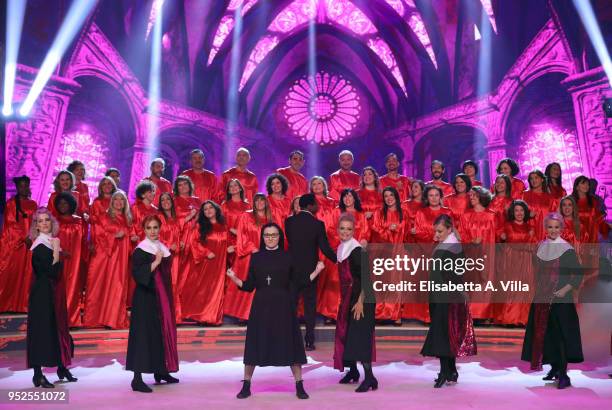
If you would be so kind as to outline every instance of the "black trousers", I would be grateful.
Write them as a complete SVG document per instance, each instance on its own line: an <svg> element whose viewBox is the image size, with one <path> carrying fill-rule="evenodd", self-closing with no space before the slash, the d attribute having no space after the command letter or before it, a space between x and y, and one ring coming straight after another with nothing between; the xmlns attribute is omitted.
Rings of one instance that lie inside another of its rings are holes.
<svg viewBox="0 0 612 410"><path fill-rule="evenodd" d="M315 333L314 333L316 318L316 310L317 288L317 280L309 283L299 291L295 298L297 307L300 294L303 296L304 312L304 317L306 328L306 332L304 340L306 344L314 344L315 340Z"/></svg>

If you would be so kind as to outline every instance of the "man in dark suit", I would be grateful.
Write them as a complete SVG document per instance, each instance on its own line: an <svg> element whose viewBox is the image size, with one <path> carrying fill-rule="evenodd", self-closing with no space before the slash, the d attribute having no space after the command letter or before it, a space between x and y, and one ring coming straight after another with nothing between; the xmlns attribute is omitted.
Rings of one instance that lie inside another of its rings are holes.
<svg viewBox="0 0 612 410"><path fill-rule="evenodd" d="M329 244L324 224L314 216L319 209L314 194L307 193L301 196L299 202L301 211L297 214L286 219L285 226L285 231L293 261L304 283L309 283L302 290L304 305L304 314L306 325L305 348L310 351L315 350L314 339L314 332L316 313L316 296L317 282L316 278L311 281L309 275L315 270L318 260L318 250L320 249L327 258L336 263L336 255ZM296 297L296 303L299 296L299 293Z"/></svg>

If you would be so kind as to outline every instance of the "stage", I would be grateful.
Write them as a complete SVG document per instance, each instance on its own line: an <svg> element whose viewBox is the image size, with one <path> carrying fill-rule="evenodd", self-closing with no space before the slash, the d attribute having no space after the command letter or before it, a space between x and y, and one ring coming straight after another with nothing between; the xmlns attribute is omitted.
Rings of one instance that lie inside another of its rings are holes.
<svg viewBox="0 0 612 410"><path fill-rule="evenodd" d="M181 382L177 385L153 385L152 375L145 375L143 379L155 389L153 394L134 393L130 389L131 373L124 371L127 331L81 330L72 332L77 345L71 370L80 380L76 383L57 383L56 390L69 390L69 408L105 409L129 407L133 410L151 408L256 408L333 408L370 409L374 408L453 409L558 409L603 409L612 407L612 381L607 374L612 372L612 362L606 357L570 366L570 376L573 386L560 392L553 383L541 381L545 372L531 372L527 363L519 361L523 330L492 327L477 327L476 332L479 343L477 356L458 360L460 376L458 384L433 390L433 381L438 371L439 361L420 356L419 352L426 326L411 324L398 328L387 326L377 326L377 360L373 369L380 386L377 391L360 394L353 392L357 385L338 385L341 374L332 367L333 343L333 326L317 327L317 351L308 352L308 364L303 367L305 387L311 399L303 402L295 398L292 378L289 368L256 368L252 386L253 397L239 401L235 397L241 386L244 327L225 326L212 328L190 326L179 328L179 347L180 369L177 375ZM2 317L5 331L2 338L0 381L2 389L36 390L31 385L32 371L24 369L24 353L20 348L22 331L9 331L11 321L20 323L22 316ZM51 382L57 382L56 374L47 369L46 374Z"/></svg>

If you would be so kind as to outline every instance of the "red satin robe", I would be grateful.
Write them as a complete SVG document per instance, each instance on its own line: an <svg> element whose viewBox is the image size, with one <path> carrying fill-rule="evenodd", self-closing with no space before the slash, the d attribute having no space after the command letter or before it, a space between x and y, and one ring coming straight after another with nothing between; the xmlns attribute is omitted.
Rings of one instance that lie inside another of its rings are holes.
<svg viewBox="0 0 612 410"><path fill-rule="evenodd" d="M415 220L416 214L419 209L423 208L422 202L418 201L414 201L411 199L402 203L402 209L405 210L405 215L407 220L406 227L405 242L409 243L413 243L416 241L414 236L411 231L415 224Z"/></svg>
<svg viewBox="0 0 612 410"><path fill-rule="evenodd" d="M225 218L228 231L228 246L235 246L237 241L237 234L230 233L230 229L237 230L240 217L246 212L252 208L252 203L229 200L222 203L222 213ZM228 257L228 264L230 267L233 263L235 258L235 254L230 254Z"/></svg>
<svg viewBox="0 0 612 410"><path fill-rule="evenodd" d="M270 204L273 222L277 224L284 230L284 226L286 218L290 215L291 199L287 194L283 199L278 199L273 195L268 195L268 199Z"/></svg>
<svg viewBox="0 0 612 410"><path fill-rule="evenodd" d="M91 221L84 218L82 220L82 229L83 229L81 246L82 248L81 253L82 263L80 264L81 268L81 272L80 276L84 279L86 275L89 260L90 256L89 251L89 243L88 241ZM79 192L81 209L78 215L82 217L84 213L90 214L91 212L89 189L88 185L81 181L76 183L75 190Z"/></svg>
<svg viewBox="0 0 612 410"><path fill-rule="evenodd" d="M113 328L127 328L128 324L127 311L128 289L128 279L131 275L129 267L132 246L130 240L130 227L124 216L120 214L112 218L109 214L104 214L96 231L93 257L91 258L87 275L87 284L83 324L87 327L107 326ZM121 230L126 234L119 239L114 236Z"/></svg>
<svg viewBox="0 0 612 410"><path fill-rule="evenodd" d="M469 207L469 199L468 195L464 193L460 194L455 193L443 198L444 206L450 209L454 224L457 225L461 217Z"/></svg>
<svg viewBox="0 0 612 410"><path fill-rule="evenodd" d="M450 195L454 193L454 189L452 185L451 184L441 180L431 180L425 183L427 185L432 184L442 189L443 195L445 197Z"/></svg>
<svg viewBox="0 0 612 410"><path fill-rule="evenodd" d="M139 237L138 241L133 243L134 247L141 241L145 239L144 229L142 228L142 224L146 216L153 215L158 215L158 209L154 204L146 205L142 200L138 200L134 203L131 208L132 218L132 222L131 231L130 235L135 235Z"/></svg>
<svg viewBox="0 0 612 410"><path fill-rule="evenodd" d="M529 206L530 213L535 213L535 216L530 219L530 222L534 228L537 240L543 240L546 236L543 224L545 216L550 212L557 211L558 207L558 201L549 194L545 192L539 193L530 190L523 193L523 199Z"/></svg>
<svg viewBox="0 0 612 410"><path fill-rule="evenodd" d="M75 191L79 192L80 198L83 204L82 211L89 212L89 206L91 202L90 200L89 189L88 185L83 182L78 182L75 187Z"/></svg>
<svg viewBox="0 0 612 410"><path fill-rule="evenodd" d="M291 200L297 196L300 196L308 192L308 182L304 176L301 173L293 171L291 167L290 166L282 168L278 168L276 172L286 177L289 183L289 187L286 196Z"/></svg>
<svg viewBox="0 0 612 410"><path fill-rule="evenodd" d="M213 172L204 169L202 172L197 172L192 169L188 169L181 174L188 176L193 182L195 189L194 195L202 200L200 201L212 200L219 204L224 193L219 184L217 177Z"/></svg>
<svg viewBox="0 0 612 410"><path fill-rule="evenodd" d="M60 242L62 251L66 253L63 260L62 280L66 287L65 292L69 327L76 327L81 325L80 304L85 279L81 265L86 262L82 260L82 238L83 234L82 225L82 219L76 215L61 215L58 219L60 229L58 235Z"/></svg>
<svg viewBox="0 0 612 410"><path fill-rule="evenodd" d="M260 234L261 226L256 226L254 215L252 209L242 214L238 223L238 231L236 249L236 257L234 262L232 268L238 278L244 281L247 279L249 265L253 251L259 249L260 241ZM225 290L225 296L223 306L223 311L224 315L232 316L241 320L247 320L249 316L251 306L254 295L254 292L244 292L229 282Z"/></svg>
<svg viewBox="0 0 612 410"><path fill-rule="evenodd" d="M369 243L371 240L372 231L369 223L365 216L365 211L360 212L358 211L346 211L352 214L355 219L354 238L360 241L364 240ZM331 219L333 224L327 232L329 241L333 249L340 245L340 241L338 231L339 219L342 214L342 212L338 206L333 211Z"/></svg>
<svg viewBox="0 0 612 410"><path fill-rule="evenodd" d="M177 223L180 231L179 236L179 243L184 243L184 249L177 252L175 257L172 262L173 268L177 262L179 266L176 278L177 282L176 287L173 286L173 290L176 294L181 295L182 290L189 275L193 268L193 262L189 252L189 248L193 236L199 235L197 221L198 217L197 213L191 220L187 221L186 220L193 210L199 211L201 204L200 198L194 196L186 197L177 196L174 198ZM180 309L180 295L178 300L175 304L176 309ZM181 316L177 315L177 320L181 321Z"/></svg>
<svg viewBox="0 0 612 410"><path fill-rule="evenodd" d="M220 325L222 321L228 243L228 234L227 227L223 224L215 223L212 230L208 235L205 243L200 242L200 235L193 235L189 250L194 263L194 269L190 272L182 292L182 309L183 317L202 323ZM212 260L207 257L211 252L216 256Z"/></svg>
<svg viewBox="0 0 612 410"><path fill-rule="evenodd" d="M225 193L227 189L227 185L231 179L238 179L241 183L244 189L245 193L245 197L251 205L253 202L253 197L258 190L258 182L255 174L249 170L241 171L236 167L233 167L223 172L222 176L221 185L221 190Z"/></svg>
<svg viewBox="0 0 612 410"><path fill-rule="evenodd" d="M578 256L580 262L582 262L582 258L584 249L585 249L584 244L589 243L588 232L585 226L579 221L579 234L578 238L575 232L573 219L564 218L564 223L560 236L569 243L573 246Z"/></svg>
<svg viewBox="0 0 612 410"><path fill-rule="evenodd" d="M362 208L364 212L372 212L372 215L378 210L382 209L383 205L383 198L381 192L374 190L360 189L356 192L359 196L361 202ZM369 221L371 223L373 219L373 215L372 216Z"/></svg>
<svg viewBox="0 0 612 410"><path fill-rule="evenodd" d="M396 178L391 177L388 173L383 176L379 179L381 190L387 187L391 187L395 188L398 192L400 196L400 200L403 202L409 199L411 191L410 189L411 183L410 179L406 176L400 175Z"/></svg>
<svg viewBox="0 0 612 410"><path fill-rule="evenodd" d="M497 217L495 213L487 209L479 212L470 207L461 217L458 228L461 238L461 242L467 244L472 244L465 251L466 257L477 258L482 258L486 253L487 257L484 263L485 267L484 271L480 272L476 270L465 272L466 281L470 281L480 283L484 286L487 280L494 280L495 276L495 244L497 232ZM471 303L471 311L474 318L485 319L493 318L494 313L492 304L488 302ZM473 245L473 241L478 238L482 239L479 246Z"/></svg>
<svg viewBox="0 0 612 410"><path fill-rule="evenodd" d="M483 185L482 182L474 179L475 180L471 180L472 186L472 187L477 186L481 186Z"/></svg>
<svg viewBox="0 0 612 410"><path fill-rule="evenodd" d="M414 220L414 227L416 231L414 236L417 243L430 244L434 243L434 229L433 224L435 220L439 215L444 214L448 215L452 217L452 213L450 209L446 207L440 207L439 209L435 210L430 207L421 207L416 213Z"/></svg>
<svg viewBox="0 0 612 410"><path fill-rule="evenodd" d="M404 216L400 222L398 211L389 209L385 220L383 209L378 209L374 214L371 228L372 230L371 238L373 243L384 244L382 243L395 244L393 254L403 254L403 245L407 223L408 219ZM376 319L381 320L399 320L402 316L402 309L401 296L398 292L396 295L386 295L385 301L377 303L376 310ZM386 274L384 281L388 283L395 282L399 277L396 278L396 272ZM393 223L398 227L393 232L390 228Z"/></svg>
<svg viewBox="0 0 612 410"><path fill-rule="evenodd" d="M30 199L20 199L21 211L17 221L17 206L15 196L7 202L4 214L4 219L0 241L0 312L27 312L30 287L32 275L31 252L25 242L29 234L32 217L38 206L36 202Z"/></svg>
<svg viewBox="0 0 612 410"><path fill-rule="evenodd" d="M498 234L500 235L504 225L508 220L507 215L508 209L513 199L510 197L499 195L493 197L491 202L487 208L495 213L497 217Z"/></svg>
<svg viewBox="0 0 612 410"><path fill-rule="evenodd" d="M505 243L508 245L502 245L496 259L497 268L496 273L499 281L520 281L530 286L530 293L526 295L508 291L503 294L504 303L494 303L494 319L496 323L514 325L526 325L529 313L531 298L532 300L535 281L533 258L537 242L532 226L528 223L519 224L514 221L504 223L501 230L506 236Z"/></svg>
<svg viewBox="0 0 612 410"><path fill-rule="evenodd" d="M339 201L340 197L341 191L346 188L351 188L355 190L359 189L360 181L360 175L352 171L346 171L339 169L330 175L328 183L329 195L331 197L336 201Z"/></svg>
<svg viewBox="0 0 612 410"><path fill-rule="evenodd" d="M143 179L152 182L156 186L155 195L153 202L154 206L155 205L159 204L159 199L162 193L167 193L165 192L172 193L173 189L171 182L166 179L162 177L159 178L151 176ZM142 241L145 238L141 238Z"/></svg>
<svg viewBox="0 0 612 410"><path fill-rule="evenodd" d="M320 273L317 282L317 311L322 315L328 318L336 319L338 306L334 304L335 296L333 288L331 288L332 295L328 298L326 294L328 290L328 284L339 280L338 275L337 264L330 261L319 251L319 260L323 261L325 265L325 269ZM334 221L334 209L336 206L336 202L333 198L322 195L314 195L318 205L318 210L315 217L324 223L326 232L328 232L333 229ZM330 242L332 249L335 245ZM334 240L330 238L328 233L328 240Z"/></svg>
<svg viewBox="0 0 612 410"><path fill-rule="evenodd" d="M181 239L181 224L178 217L168 219L161 211L159 216L162 221L159 239L170 251L172 256L171 263L171 278L173 298L175 310L175 316L178 322L182 316L181 308L180 285L179 287L180 272L180 259L181 251L180 247Z"/></svg>

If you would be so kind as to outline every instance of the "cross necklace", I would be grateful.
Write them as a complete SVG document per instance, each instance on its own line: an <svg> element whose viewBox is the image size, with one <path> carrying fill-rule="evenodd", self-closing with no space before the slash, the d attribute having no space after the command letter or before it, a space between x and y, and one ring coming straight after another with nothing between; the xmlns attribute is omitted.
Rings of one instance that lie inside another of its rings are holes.
<svg viewBox="0 0 612 410"><path fill-rule="evenodd" d="M269 274L266 279L267 281L268 286L270 286L270 283L272 278L271 278Z"/></svg>

